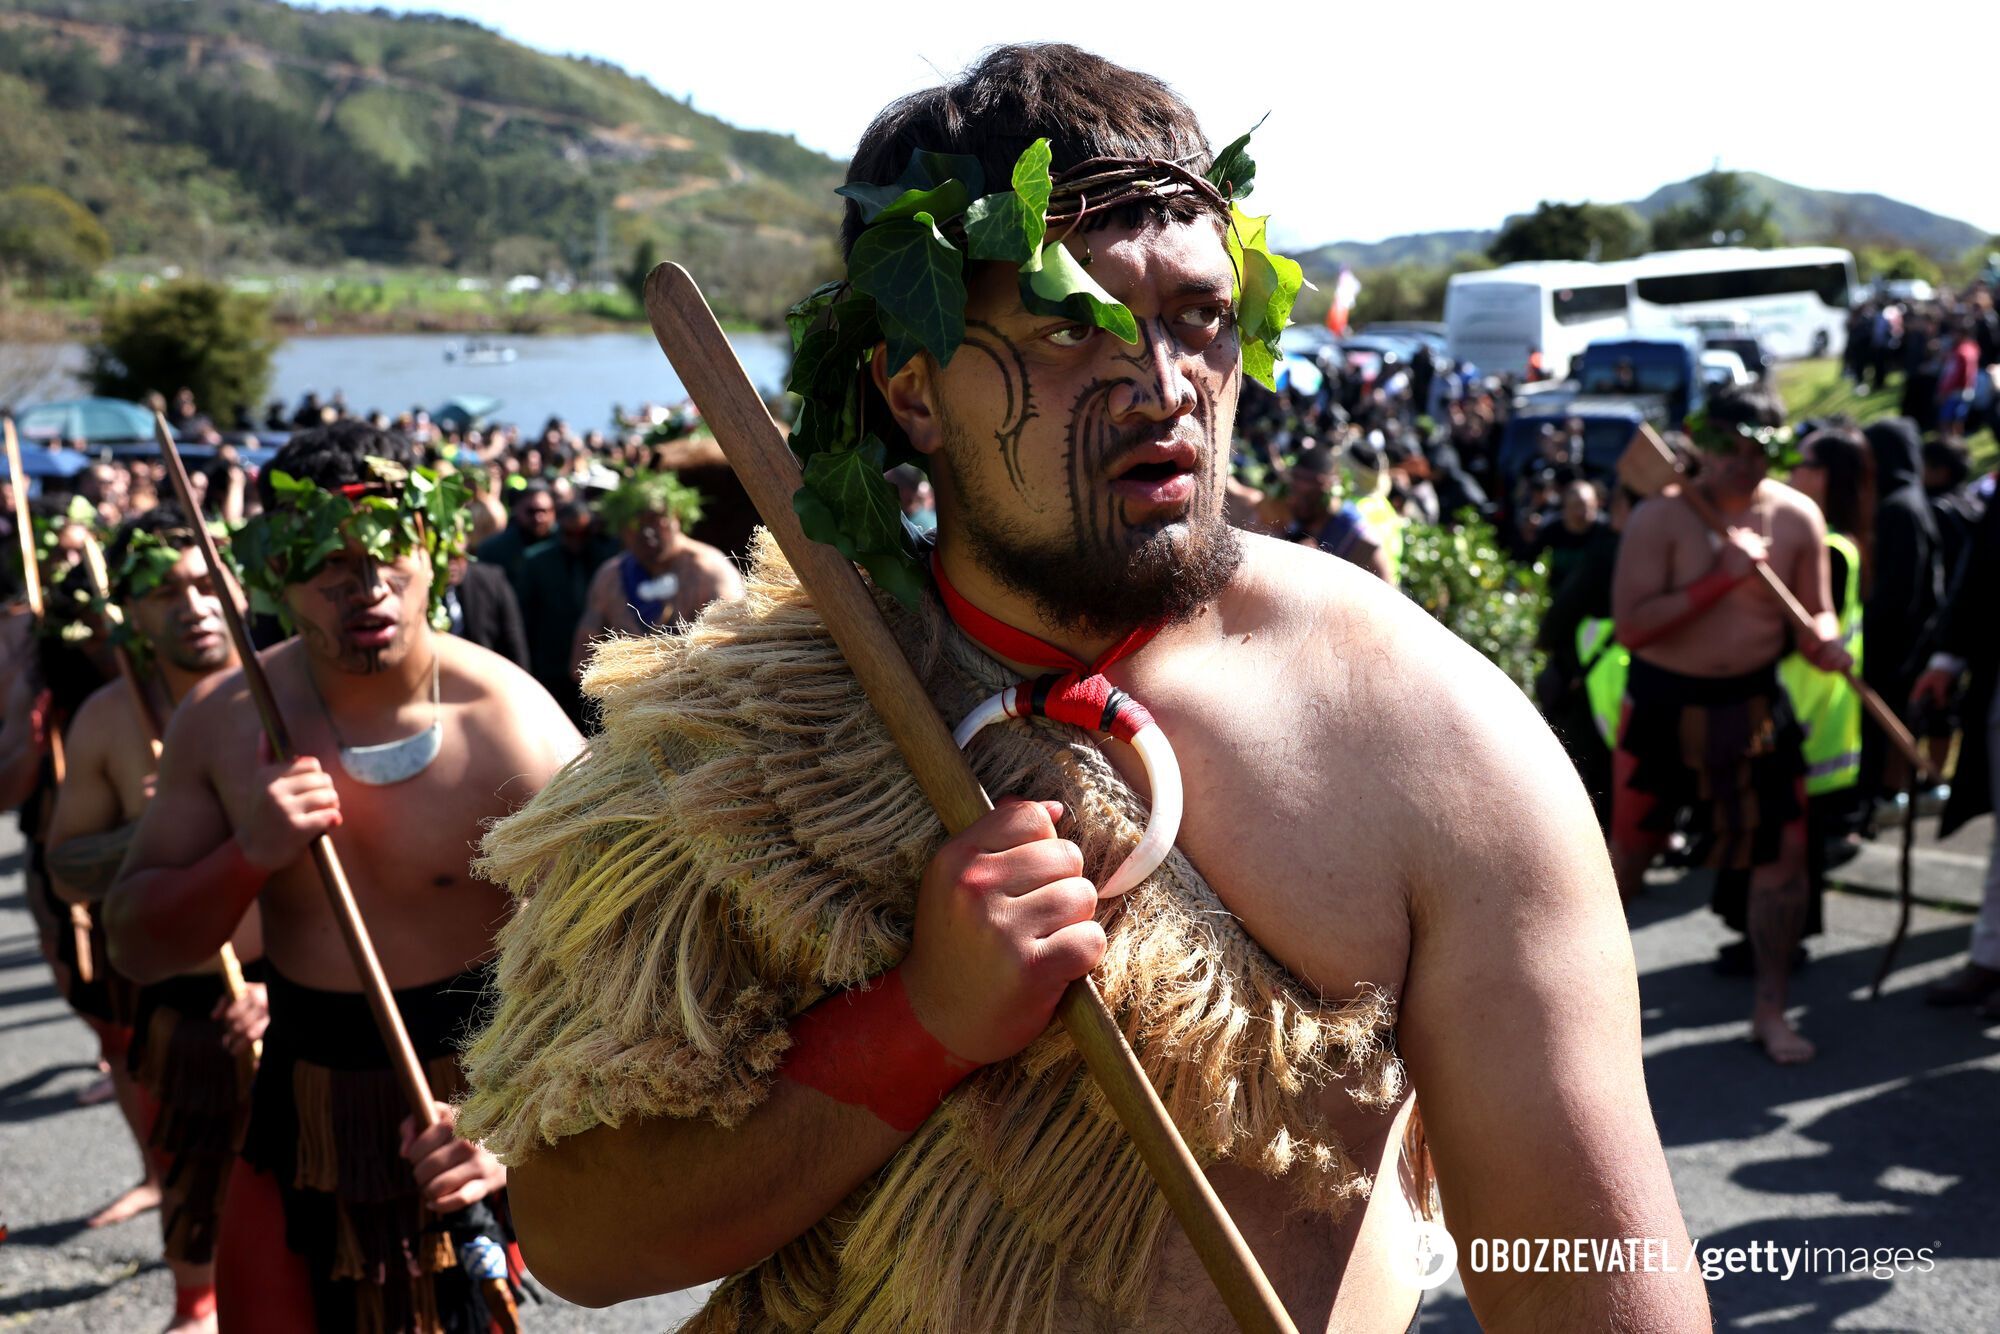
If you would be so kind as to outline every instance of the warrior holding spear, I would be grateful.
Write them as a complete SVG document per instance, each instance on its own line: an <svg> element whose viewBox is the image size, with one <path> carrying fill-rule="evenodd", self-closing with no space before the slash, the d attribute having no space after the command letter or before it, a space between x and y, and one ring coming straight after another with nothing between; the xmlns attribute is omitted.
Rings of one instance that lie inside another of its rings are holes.
<svg viewBox="0 0 2000 1334"><path fill-rule="evenodd" d="M1223 1329L1230 1319L1053 1014L1069 983L1088 973L1299 1329L1403 1330L1413 1319L1431 1156L1448 1226L1462 1237L1658 1237L1683 1254L1686 1238L1643 1086L1634 962L1593 812L1559 746L1511 683L1392 589L1324 553L1233 532L1221 517L1233 416L1244 373L1265 377L1299 277L1238 207L1252 170L1240 140L1213 159L1189 109L1160 82L1063 45L996 49L956 82L892 104L865 135L850 169L846 281L814 295L795 328L804 529L862 562L929 696L960 729L995 809L949 839L782 554L762 544L742 602L714 606L686 632L600 647L585 683L605 715L592 751L486 839L484 867L521 899L503 938L499 1011L467 1056L475 1089L460 1122L509 1162L517 1223L535 1272L564 1295L598 1305L729 1275L691 1329ZM1489 1329L1707 1329L1697 1275L1466 1273L1472 1307ZM937 487L937 546L908 549L884 466L919 458ZM1180 790L1158 737L1192 778L1177 841L1126 870Z"/></svg>
<svg viewBox="0 0 2000 1334"><path fill-rule="evenodd" d="M207 566L188 522L174 506L165 504L125 521L109 545L107 601L122 608L132 641L119 647L125 679L102 686L82 705L70 730L67 780L59 793L50 829L47 864L59 896L94 905L111 886L154 788L162 719L236 665L218 601L227 594ZM267 1020L263 985L252 982L235 998L220 958L210 958L204 967L139 988L128 1068L144 1092L147 1143L161 1182L164 1253L175 1282L175 1313L170 1332L215 1329L214 1250L223 1195L247 1113L253 1046ZM260 952L254 907L236 930L236 955L253 961ZM131 670L139 660L151 665L150 674Z"/></svg>
<svg viewBox="0 0 2000 1334"><path fill-rule="evenodd" d="M310 851L329 834L430 1087L445 1098L462 1086L455 1053L482 1001L494 930L509 912L504 895L467 875L467 858L484 825L535 793L581 744L574 729L539 684L499 656L432 628L443 588L440 571L462 544L462 492L418 470L407 439L354 421L297 433L258 477L264 513L234 543L254 604L296 626L297 636L259 655L296 757L275 761L242 671L182 703L169 728L158 785L106 907L115 958L142 982L157 982L211 959L255 903L261 913L270 1014L242 1158L229 1183L216 1262L220 1326L225 1330L486 1330L491 1316L440 1218L484 1201L496 1205L506 1174L490 1154L455 1134L448 1103L428 1129L408 1118L389 1046L378 1032Z"/></svg>

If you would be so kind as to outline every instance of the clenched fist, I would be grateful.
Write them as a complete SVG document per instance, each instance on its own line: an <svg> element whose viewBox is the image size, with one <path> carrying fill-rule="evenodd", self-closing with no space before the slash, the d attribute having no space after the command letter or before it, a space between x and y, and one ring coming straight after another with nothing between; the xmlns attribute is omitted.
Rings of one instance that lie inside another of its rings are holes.
<svg viewBox="0 0 2000 1334"><path fill-rule="evenodd" d="M1104 931L1094 918L1098 902L1095 884L1082 877L1083 861L1078 845L1057 835L1061 803L1009 798L940 848L921 881L912 949L900 969L913 1011L927 1030L956 1057L984 1064L1012 1057L1045 1030L1066 987L1097 965L1107 947Z"/></svg>
<svg viewBox="0 0 2000 1334"><path fill-rule="evenodd" d="M235 833L246 862L268 873L275 873L295 862L313 839L335 828L341 821L338 796L332 779L312 756L300 756L281 764L273 756L268 738L259 737L259 766L252 780L257 791L253 806Z"/></svg>

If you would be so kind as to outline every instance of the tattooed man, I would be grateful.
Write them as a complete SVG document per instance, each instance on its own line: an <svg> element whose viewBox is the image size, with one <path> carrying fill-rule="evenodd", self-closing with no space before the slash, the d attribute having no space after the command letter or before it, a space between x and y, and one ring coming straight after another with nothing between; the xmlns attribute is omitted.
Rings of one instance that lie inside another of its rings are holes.
<svg viewBox="0 0 2000 1334"><path fill-rule="evenodd" d="M202 557L195 535L176 507L163 505L125 522L106 552L112 598L121 606L139 669L130 680L104 685L84 703L69 732L68 775L55 802L46 864L59 896L94 906L111 886L155 785L162 721L236 662L218 599L224 595ZM253 981L232 1001L218 956L198 968L139 988L127 1065L143 1108L142 1131L161 1186L165 1257L177 1294L170 1331L212 1330L215 1326L213 1264L218 1215L248 1104L252 1043L262 1032L266 1016L262 984ZM253 963L261 952L253 908L237 928L234 945L238 957Z"/></svg>
<svg viewBox="0 0 2000 1334"><path fill-rule="evenodd" d="M1774 446L1785 436L1783 407L1768 389L1748 389L1718 396L1689 432L1703 459L1700 474L1689 484L1728 520L1728 538L1714 536L1686 496L1650 498L1631 513L1619 549L1613 588L1613 614L1619 638L1634 654L1626 692L1626 718L1614 758L1612 849L1621 888L1629 899L1685 808L1712 867L1750 871L1747 923L1754 963L1753 1037L1781 1065L1807 1061L1815 1049L1785 1015L1790 971L1809 907L1803 738L1777 674L1777 663L1791 647L1822 671L1844 671L1851 665L1832 606L1825 520L1812 500L1766 476ZM1766 559L1818 625L1817 636L1795 635L1785 608L1754 574L1757 559Z"/></svg>
<svg viewBox="0 0 2000 1334"><path fill-rule="evenodd" d="M456 1136L448 1103L433 1129L415 1134L307 848L318 835L330 835L434 1092L446 1099L459 1087L455 1049L480 998L494 932L509 911L505 896L468 875L468 857L483 825L538 790L580 743L572 726L533 679L495 654L431 628L433 556L422 544L364 543L356 519L339 531L344 543L326 551L312 533L289 533L279 543L296 557L281 605L298 634L261 655L298 757L275 762L240 672L177 709L169 729L159 783L107 905L114 957L149 983L201 965L229 938L253 903L261 912L270 1013L242 1157L228 1184L216 1270L223 1330L486 1329L477 1289L438 1229L439 1216L483 1202L494 1209L506 1172L478 1146ZM364 498L384 490L384 473L413 465L411 446L400 435L345 421L294 435L258 478L267 518L280 522L330 493ZM279 475L317 491L278 493Z"/></svg>
<svg viewBox="0 0 2000 1334"><path fill-rule="evenodd" d="M957 81L892 104L859 144L849 180L886 205L916 151L978 158L985 183L1029 180L1043 138L1072 227L1051 222L1041 272L1085 272L1135 319L1137 340L1027 306L1014 262L967 262L963 341L949 360L875 358L867 430L902 432L936 483L934 589L894 622L926 685L954 723L1001 686L1071 661L1111 716L1129 694L1173 740L1189 783L1177 850L1125 897L1100 902L1097 888L1137 836L1146 777L1130 747L1045 718L989 728L968 752L998 807L947 841L781 565L766 549L742 605L713 609L680 641L602 649L587 683L607 711L593 752L486 840L487 864L526 897L502 953L502 1008L470 1054L476 1090L464 1113L510 1162L524 1249L539 1276L574 1299L601 1304L732 1274L691 1329L1230 1329L1232 1322L1050 1017L1066 985L1090 971L1300 1329L1404 1330L1418 1303L1415 1217L1428 1203L1422 1147L1404 1148L1415 1090L1448 1224L1462 1237L1685 1235L1641 1078L1636 973L1596 823L1570 766L1526 699L1472 650L1365 571L1306 546L1238 534L1222 519L1232 426L1244 370L1225 199L1184 178L1208 170L1209 149L1187 106L1160 82L1064 45L998 48ZM1708 1327L1697 1278L1465 1274L1474 1309L1489 1329ZM1091 213L1074 181L1167 181ZM869 223L849 204L850 274L862 271Z"/></svg>

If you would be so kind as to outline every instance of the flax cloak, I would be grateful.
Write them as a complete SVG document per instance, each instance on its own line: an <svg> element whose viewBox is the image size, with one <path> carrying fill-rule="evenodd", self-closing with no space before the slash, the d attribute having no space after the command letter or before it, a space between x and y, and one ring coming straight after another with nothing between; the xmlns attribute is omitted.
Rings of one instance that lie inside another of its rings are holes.
<svg viewBox="0 0 2000 1334"><path fill-rule="evenodd" d="M746 601L711 608L685 635L609 641L597 651L584 686L603 708L604 733L528 805L489 832L478 869L521 900L501 936L497 1010L466 1056L472 1090L459 1126L510 1162L591 1127L653 1116L702 1117L730 1127L759 1105L786 1050L788 1017L895 964L908 948L917 882L946 835L776 547L765 535L755 552ZM804 1236L720 1287L689 1330L881 1330L1051 1329L1059 1309L1095 1308L1105 1320L1130 1320L1143 1306L1167 1210L1066 1036L1054 1027L1014 1059L983 1069L962 1085L883 1169ZM1337 1218L1372 1188L1318 1108L1330 1088L1380 1110L1403 1095L1390 998L1370 989L1333 1001L1304 988L1251 939L1178 851L1144 885L1101 910L1110 946L1097 974L1101 991L1200 1162L1232 1161L1290 1184L1297 1207ZM1101 880L1139 838L1145 810L1084 733L1038 719L986 730L969 754L987 792L1063 800L1089 875ZM954 720L1010 679L957 631L933 598L913 613L880 600L930 697Z"/></svg>

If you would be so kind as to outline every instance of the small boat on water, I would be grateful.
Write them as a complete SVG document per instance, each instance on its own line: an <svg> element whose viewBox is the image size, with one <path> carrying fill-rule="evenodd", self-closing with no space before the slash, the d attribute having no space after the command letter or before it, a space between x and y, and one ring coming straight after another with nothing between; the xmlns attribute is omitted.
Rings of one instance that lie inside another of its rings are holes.
<svg viewBox="0 0 2000 1334"><path fill-rule="evenodd" d="M516 360L518 353L514 347L485 340L473 340L457 345L449 345L445 348L444 357L447 362L455 362L466 365L501 365L510 364Z"/></svg>

